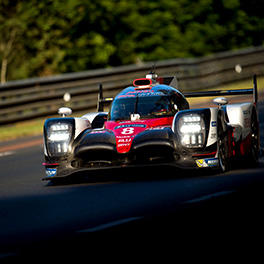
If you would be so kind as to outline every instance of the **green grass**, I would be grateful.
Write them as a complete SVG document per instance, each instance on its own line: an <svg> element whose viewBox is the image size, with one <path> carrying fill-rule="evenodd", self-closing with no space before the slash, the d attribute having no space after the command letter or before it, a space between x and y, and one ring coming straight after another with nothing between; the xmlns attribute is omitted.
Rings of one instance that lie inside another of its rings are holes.
<svg viewBox="0 0 264 264"><path fill-rule="evenodd" d="M20 122L8 125L4 125L0 127L0 142L6 141L19 138L30 136L42 135L43 127L46 118L40 118L35 120ZM248 88L252 87L252 80L245 80L247 81L236 82L214 88L214 90L233 89ZM262 78L258 78L258 85L259 91L264 91L264 77L260 77ZM201 98L189 98L192 100L189 100L191 104L195 104L201 102ZM85 113L78 113L77 116L80 116ZM203 100L208 101L208 98L204 98Z"/></svg>
<svg viewBox="0 0 264 264"><path fill-rule="evenodd" d="M41 135L42 134L43 126L45 120L43 119L36 119L36 120L20 122L8 125L1 126L0 129L0 142L1 142L24 137L29 136Z"/></svg>
<svg viewBox="0 0 264 264"><path fill-rule="evenodd" d="M24 121L11 124L7 125L0 126L0 142L2 142L26 137L42 135L43 131L43 127L45 120L49 117L42 117L44 118L40 118L28 121ZM81 116L85 114L87 112L80 112L76 113L73 113L74 116ZM54 116L48 116L51 117L58 117L58 115Z"/></svg>

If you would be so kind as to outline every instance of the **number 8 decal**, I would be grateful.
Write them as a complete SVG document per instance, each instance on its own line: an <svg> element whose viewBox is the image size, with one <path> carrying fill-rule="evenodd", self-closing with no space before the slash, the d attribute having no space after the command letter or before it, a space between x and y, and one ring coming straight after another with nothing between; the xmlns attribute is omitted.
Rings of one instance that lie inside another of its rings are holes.
<svg viewBox="0 0 264 264"><path fill-rule="evenodd" d="M134 132L134 128L132 127L126 127L128 128L123 128L123 132L122 130L121 134L126 135L135 133Z"/></svg>

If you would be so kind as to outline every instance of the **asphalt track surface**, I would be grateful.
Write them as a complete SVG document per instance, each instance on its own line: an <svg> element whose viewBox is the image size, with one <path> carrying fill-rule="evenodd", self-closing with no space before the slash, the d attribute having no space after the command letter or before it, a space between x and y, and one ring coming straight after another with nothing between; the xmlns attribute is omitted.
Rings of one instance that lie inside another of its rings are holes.
<svg viewBox="0 0 264 264"><path fill-rule="evenodd" d="M86 175L79 178L56 185L41 181L44 170L41 165L43 161L41 145L37 137L28 141L12 142L11 146L0 146L0 164L1 168L0 183L0 263L11 260L23 260L34 259L36 255L49 258L55 255L63 259L67 259L69 255L80 256L88 255L95 256L99 259L105 257L106 251L109 256L116 257L116 251L122 251L133 255L137 252L146 252L146 245L151 245L153 256L153 250L165 245L175 248L180 246L189 248L201 245L201 241L206 241L206 246L222 241L231 245L238 242L245 243L263 240L264 216L263 217L264 185L264 161L262 156L257 167L249 168L244 163L224 174L214 173L198 173L193 171L185 172L168 167L158 167L139 169L123 169ZM263 124L263 115L261 115L261 124ZM30 144L33 140L37 144ZM263 146L263 134L261 140Z"/></svg>

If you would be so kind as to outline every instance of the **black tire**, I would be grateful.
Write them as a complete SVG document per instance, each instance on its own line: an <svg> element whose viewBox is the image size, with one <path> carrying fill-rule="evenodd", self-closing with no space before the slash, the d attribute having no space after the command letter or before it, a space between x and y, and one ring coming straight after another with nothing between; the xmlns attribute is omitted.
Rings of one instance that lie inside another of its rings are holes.
<svg viewBox="0 0 264 264"><path fill-rule="evenodd" d="M260 138L259 135L259 124L257 116L255 109L254 108L252 113L251 120L251 147L249 155L249 162L251 166L253 166L257 165L258 161L260 148L259 147Z"/></svg>
<svg viewBox="0 0 264 264"><path fill-rule="evenodd" d="M217 152L219 163L219 168L221 172L225 172L229 170L230 168L230 162L228 158L228 144L227 133L223 128L222 122L219 118L218 124L217 139Z"/></svg>

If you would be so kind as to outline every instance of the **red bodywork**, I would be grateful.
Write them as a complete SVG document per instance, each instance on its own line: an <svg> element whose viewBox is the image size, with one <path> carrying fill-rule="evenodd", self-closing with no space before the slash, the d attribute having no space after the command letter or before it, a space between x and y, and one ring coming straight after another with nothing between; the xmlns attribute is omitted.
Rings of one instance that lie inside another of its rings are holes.
<svg viewBox="0 0 264 264"><path fill-rule="evenodd" d="M115 134L117 151L120 153L125 153L129 152L132 143L135 136L140 133L146 130L159 127L170 127L172 126L172 122L174 117L173 116L171 117L165 117L161 118L149 119L133 121L109 121L105 122L105 128L111 130Z"/></svg>

